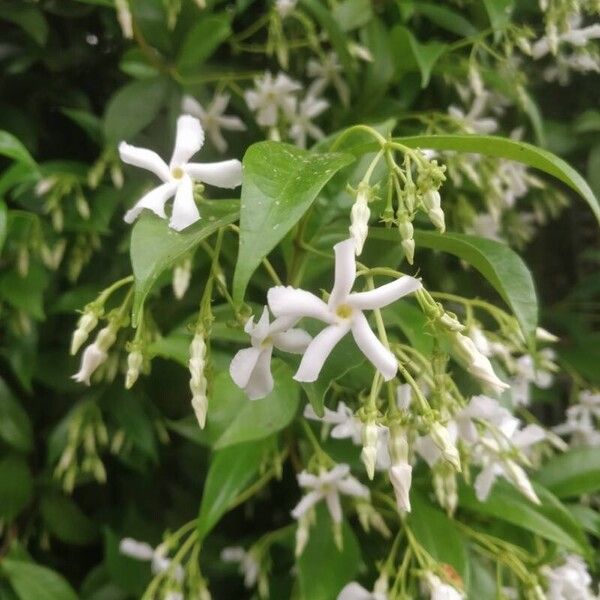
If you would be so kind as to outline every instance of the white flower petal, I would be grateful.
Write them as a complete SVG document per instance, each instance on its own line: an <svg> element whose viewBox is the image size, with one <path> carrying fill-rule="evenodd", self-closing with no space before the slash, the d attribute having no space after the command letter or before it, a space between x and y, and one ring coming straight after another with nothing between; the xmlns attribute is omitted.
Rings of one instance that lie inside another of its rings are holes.
<svg viewBox="0 0 600 600"><path fill-rule="evenodd" d="M182 100L181 109L185 114L195 116L193 117L201 118L205 115L205 111L199 102L193 97L189 95L185 95Z"/></svg>
<svg viewBox="0 0 600 600"><path fill-rule="evenodd" d="M131 538L125 538L120 541L119 548L120 553L126 556L140 560L149 561L153 559L154 555L154 549L148 544L144 542L140 542Z"/></svg>
<svg viewBox="0 0 600 600"><path fill-rule="evenodd" d="M370 494L369 489L353 477L347 477L342 480L338 482L337 487L341 493L351 496L357 497L368 498Z"/></svg>
<svg viewBox="0 0 600 600"><path fill-rule="evenodd" d="M396 280L372 290L351 294L348 299L348 303L352 306L361 310L369 310L382 308L390 304L407 295L416 291L422 287L421 282L417 279L410 276L403 276Z"/></svg>
<svg viewBox="0 0 600 600"><path fill-rule="evenodd" d="M433 467L441 458L442 455L440 450L433 440L430 435L426 435L417 439L415 443L415 450L427 463L429 467Z"/></svg>
<svg viewBox="0 0 600 600"><path fill-rule="evenodd" d="M341 303L345 302L354 284L356 276L356 269L354 243L351 238L339 243L334 246L335 258L335 278L328 305L334 307Z"/></svg>
<svg viewBox="0 0 600 600"><path fill-rule="evenodd" d="M161 159L157 153L151 150L130 145L122 141L119 145L119 153L121 160L127 164L148 170L155 174L162 180L166 182L170 180L170 173L167 164Z"/></svg>
<svg viewBox="0 0 600 600"><path fill-rule="evenodd" d="M312 337L305 331L301 329L289 329L287 331L273 335L273 343L276 348L289 353L302 354L306 349L312 340Z"/></svg>
<svg viewBox="0 0 600 600"><path fill-rule="evenodd" d="M314 490L303 496L300 501L292 511L291 514L294 519L299 519L318 502L323 498L322 492Z"/></svg>
<svg viewBox="0 0 600 600"><path fill-rule="evenodd" d="M273 391L274 383L270 366L271 364L272 346L269 346L261 351L256 364L245 387L245 390L250 400L257 400L265 397Z"/></svg>
<svg viewBox="0 0 600 600"><path fill-rule="evenodd" d="M522 449L543 441L547 438L547 432L540 426L536 424L530 424L518 431L512 436L511 441L514 445Z"/></svg>
<svg viewBox="0 0 600 600"><path fill-rule="evenodd" d="M269 306L273 314L277 317L282 317L286 316L299 318L304 317L309 317L317 319L327 323L331 323L333 318L326 303L310 292L288 286L276 286L268 290L267 297Z"/></svg>
<svg viewBox="0 0 600 600"><path fill-rule="evenodd" d="M325 496L325 500L329 511L331 516L334 523L341 523L343 516L341 504L339 495L336 490L330 490Z"/></svg>
<svg viewBox="0 0 600 600"><path fill-rule="evenodd" d="M389 470L389 477L393 487L396 499L397 506L400 512L402 513L411 511L410 496L410 492L412 481L412 467L407 463L397 463L399 464L392 465Z"/></svg>
<svg viewBox="0 0 600 600"><path fill-rule="evenodd" d="M173 183L165 183L150 191L145 195L125 214L124 219L127 223L131 224L140 214L144 208L148 209L152 211L161 218L166 218L164 207L167 200L175 193L177 186Z"/></svg>
<svg viewBox="0 0 600 600"><path fill-rule="evenodd" d="M193 192L193 185L192 181L189 177L185 176L178 185L173 206L173 208L169 226L176 231L181 231L194 223L200 219L200 214L195 202Z"/></svg>
<svg viewBox="0 0 600 600"><path fill-rule="evenodd" d="M230 375L235 384L241 388L245 388L258 361L261 349L252 347L238 351L230 363Z"/></svg>
<svg viewBox="0 0 600 600"><path fill-rule="evenodd" d="M480 502L484 502L487 498L496 479L497 475L496 465L492 464L485 467L477 476L474 483L474 486L477 498Z"/></svg>
<svg viewBox="0 0 600 600"><path fill-rule="evenodd" d="M363 313L359 312L355 314L352 325L352 332L355 342L363 353L381 374L386 381L391 380L395 375L397 371L397 360L391 352L384 346L371 329L366 318Z"/></svg>
<svg viewBox="0 0 600 600"><path fill-rule="evenodd" d="M342 324L340 325L331 325L323 329L311 342L305 352L297 372L294 376L294 380L302 382L312 382L316 381L323 366L325 361L335 346L349 330L348 324Z"/></svg>
<svg viewBox="0 0 600 600"><path fill-rule="evenodd" d="M219 125L224 129L234 131L245 131L246 127L242 120L238 116L225 115L220 117L219 118Z"/></svg>
<svg viewBox="0 0 600 600"><path fill-rule="evenodd" d="M355 582L351 582L345 586L337 596L337 600L373 600L373 595L367 590L359 584Z"/></svg>
<svg viewBox="0 0 600 600"><path fill-rule="evenodd" d="M175 145L172 157L170 163L170 168L179 167L183 167L195 153L199 151L204 142L204 132L198 119L189 115L183 115L178 118Z"/></svg>
<svg viewBox="0 0 600 600"><path fill-rule="evenodd" d="M241 185L242 179L242 166L240 161L236 159L223 161L214 163L189 163L184 168L185 172L195 180L201 182L218 187L232 189Z"/></svg>

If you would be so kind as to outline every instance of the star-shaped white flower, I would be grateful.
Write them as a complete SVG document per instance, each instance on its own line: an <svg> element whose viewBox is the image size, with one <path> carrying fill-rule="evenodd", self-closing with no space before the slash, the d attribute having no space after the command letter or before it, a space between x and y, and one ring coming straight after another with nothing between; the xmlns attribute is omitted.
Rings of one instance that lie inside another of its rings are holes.
<svg viewBox="0 0 600 600"><path fill-rule="evenodd" d="M350 90L348 85L342 76L343 68L336 53L332 51L319 60L311 59L307 62L307 66L306 70L309 77L314 79L309 88L308 94L314 96L320 96L330 83L334 86L343 104L348 106L350 97Z"/></svg>
<svg viewBox="0 0 600 600"><path fill-rule="evenodd" d="M323 417L318 417L311 405L307 404L304 411L304 417L310 420L320 421L325 424L332 425L330 436L334 439L351 439L355 445L361 444L362 424L360 420L354 414L351 408L347 406L343 401L339 401L335 411L325 407Z"/></svg>
<svg viewBox="0 0 600 600"><path fill-rule="evenodd" d="M295 98L291 99L288 115L291 123L289 135L301 149L306 147L307 137L310 137L316 140L322 139L324 135L323 131L317 126L312 121L322 113L329 107L329 103L325 100L314 97L309 95L300 102Z"/></svg>
<svg viewBox="0 0 600 600"><path fill-rule="evenodd" d="M239 572L243 575L245 587L249 589L254 587L258 580L260 573L260 564L255 556L240 546L227 547L222 550L221 554L221 558L224 562L235 563L239 563Z"/></svg>
<svg viewBox="0 0 600 600"><path fill-rule="evenodd" d="M350 475L350 467L346 464L339 464L329 471L323 472L319 475L311 474L305 471L301 472L297 478L300 486L309 490L292 511L292 515L295 519L299 519L316 504L321 500L325 500L332 519L336 523L342 523L342 512L340 494L356 497L369 498L369 490L356 479Z"/></svg>
<svg viewBox="0 0 600 600"><path fill-rule="evenodd" d="M255 80L255 89L244 92L244 98L249 108L256 113L256 120L259 125L265 127L272 127L276 125L278 120L278 110L280 109L286 112L290 111L293 94L297 91L301 89L301 85L283 73L279 73L275 78L267 71L262 77Z"/></svg>
<svg viewBox="0 0 600 600"><path fill-rule="evenodd" d="M270 366L273 347L292 353L302 353L312 340L311 336L303 330L291 328L299 319L286 317L276 319L269 325L269 310L265 307L259 320L255 325L253 317L249 319L245 326L245 332L250 335L252 346L237 352L230 365L230 375L238 387L244 389L251 400L263 398L271 392L274 384Z"/></svg>
<svg viewBox="0 0 600 600"><path fill-rule="evenodd" d="M194 182L200 182L224 188L235 188L241 184L242 168L240 161L235 159L214 163L189 163L190 158L200 150L204 142L204 132L199 121L190 115L183 115L178 118L175 145L169 166L152 150L136 147L123 142L119 146L120 157L125 163L151 171L160 178L163 183L143 196L125 215L125 221L131 223L138 217L144 208L151 210L160 217L166 219L165 204L171 197L175 196L169 226L176 231L182 230L200 219L199 211L194 200L193 189Z"/></svg>
<svg viewBox="0 0 600 600"><path fill-rule="evenodd" d="M212 143L219 152L224 153L227 149L228 145L220 130L241 131L246 130L246 126L238 116L224 114L231 97L227 94L215 94L213 99L206 109L194 98L188 95L184 96L182 103L182 110L186 113L198 118L201 124Z"/></svg>
<svg viewBox="0 0 600 600"><path fill-rule="evenodd" d="M419 289L422 285L416 278L405 276L371 291L351 293L356 277L355 248L353 240L349 239L335 245L335 278L334 285L327 303L308 291L289 287L278 286L270 289L268 293L268 303L274 315L278 317L311 317L329 324L312 341L305 352L300 365L294 377L297 381L312 382L317 379L325 361L335 346L351 330L354 339L361 351L382 375L386 381L394 377L397 370L397 361L391 351L384 346L371 329L363 311L382 308Z"/></svg>

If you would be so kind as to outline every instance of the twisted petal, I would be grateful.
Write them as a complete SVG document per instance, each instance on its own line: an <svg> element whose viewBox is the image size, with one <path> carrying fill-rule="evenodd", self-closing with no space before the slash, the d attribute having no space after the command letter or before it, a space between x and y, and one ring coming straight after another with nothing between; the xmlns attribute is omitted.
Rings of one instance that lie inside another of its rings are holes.
<svg viewBox="0 0 600 600"><path fill-rule="evenodd" d="M245 387L245 390L250 400L258 400L270 394L274 387L274 383L270 368L272 352L272 346L268 346L261 351L256 364Z"/></svg>
<svg viewBox="0 0 600 600"><path fill-rule="evenodd" d="M325 496L326 504L331 516L334 523L341 523L343 516L341 504L339 495L337 490L330 490Z"/></svg>
<svg viewBox="0 0 600 600"><path fill-rule="evenodd" d="M381 374L386 381L390 380L395 376L397 369L397 361L393 354L381 343L371 329L363 313L357 312L353 320L352 327L352 333L356 343L363 353Z"/></svg>
<svg viewBox="0 0 600 600"><path fill-rule="evenodd" d="M258 361L261 350L257 348L252 347L238 351L232 360L230 366L230 375L235 384L241 388L245 388Z"/></svg>
<svg viewBox="0 0 600 600"><path fill-rule="evenodd" d="M178 118L175 145L172 157L171 156L170 167L181 167L186 164L193 155L200 150L204 142L204 132L198 119L189 115L183 115Z"/></svg>
<svg viewBox="0 0 600 600"><path fill-rule="evenodd" d="M297 318L308 317L314 318L330 324L333 318L326 303L310 292L288 286L277 286L269 289L267 296L269 306L273 314L277 317L292 316Z"/></svg>
<svg viewBox="0 0 600 600"><path fill-rule="evenodd" d="M187 174L195 180L219 187L232 189L241 185L242 177L242 166L239 160L234 159L213 163L189 163L184 168Z"/></svg>
<svg viewBox="0 0 600 600"><path fill-rule="evenodd" d="M157 153L148 149L136 147L128 144L122 141L119 145L119 154L122 161L133 166L139 167L150 171L159 177L162 181L167 182L170 178L170 173L167 164L159 157Z"/></svg>
<svg viewBox="0 0 600 600"><path fill-rule="evenodd" d="M176 183L164 183L149 192L140 199L125 215L124 220L131 224L137 218L144 208L151 210L158 216L162 218L166 218L164 207L167 200L174 194L177 187Z"/></svg>
<svg viewBox="0 0 600 600"><path fill-rule="evenodd" d="M329 306L334 307L341 303L345 302L353 286L356 274L354 242L351 238L339 243L334 246L335 258L335 278L329 301Z"/></svg>
<svg viewBox="0 0 600 600"><path fill-rule="evenodd" d="M369 496L369 489L358 481L358 480L351 476L345 478L338 483L337 486L340 492L346 495L357 497L368 498Z"/></svg>
<svg viewBox="0 0 600 600"><path fill-rule="evenodd" d="M323 366L325 361L335 346L348 331L349 327L346 323L338 325L331 325L322 330L311 342L305 352L297 372L294 376L294 380L302 382L312 382L316 381Z"/></svg>
<svg viewBox="0 0 600 600"><path fill-rule="evenodd" d="M312 337L305 331L301 329L289 329L287 331L273 335L273 343L276 348L289 353L302 354L306 349L312 340Z"/></svg>
<svg viewBox="0 0 600 600"><path fill-rule="evenodd" d="M403 276L396 280L373 290L351 294L348 299L348 303L352 306L361 310L369 310L382 308L394 302L403 297L420 289L422 285L420 281L410 276Z"/></svg>
<svg viewBox="0 0 600 600"><path fill-rule="evenodd" d="M302 497L300 501L292 511L291 514L294 519L299 519L319 501L323 498L323 494L319 491L313 490L307 494Z"/></svg>
<svg viewBox="0 0 600 600"><path fill-rule="evenodd" d="M193 184L191 179L186 176L181 181L177 187L172 213L169 225L173 229L177 231L181 231L201 218L194 199L193 192Z"/></svg>
<svg viewBox="0 0 600 600"><path fill-rule="evenodd" d="M189 95L185 95L182 101L181 109L184 113L200 118L204 118L205 112L203 108L197 100L193 97Z"/></svg>

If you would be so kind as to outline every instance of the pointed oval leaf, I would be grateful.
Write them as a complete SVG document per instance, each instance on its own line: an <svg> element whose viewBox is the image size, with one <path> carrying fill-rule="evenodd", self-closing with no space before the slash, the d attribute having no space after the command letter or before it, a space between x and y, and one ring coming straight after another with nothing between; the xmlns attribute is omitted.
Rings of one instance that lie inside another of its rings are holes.
<svg viewBox="0 0 600 600"><path fill-rule="evenodd" d="M563 160L552 153L527 143L496 136L472 135L422 135L394 139L399 142L412 148L420 147L424 149L447 150L476 153L518 161L545 172L557 178L577 192L588 204L600 223L600 206L591 188L579 173Z"/></svg>
<svg viewBox="0 0 600 600"><path fill-rule="evenodd" d="M239 252L233 280L233 295L236 302L241 303L251 275L263 260L294 226L309 208L323 187L337 171L354 160L353 156L337 153L314 153L286 144L268 141L254 144L247 150L243 161L244 171L241 200Z"/></svg>
<svg viewBox="0 0 600 600"><path fill-rule="evenodd" d="M202 219L182 232L177 232L169 228L167 221L152 214L143 214L134 225L132 233L130 253L135 283L135 293L133 309L133 321L135 326L141 307L151 288L163 271L173 266L177 260L192 250L203 240L221 228L237 220L239 212L239 200L216 200L203 202L200 208Z"/></svg>
<svg viewBox="0 0 600 600"><path fill-rule="evenodd" d="M12 134L6 131L0 131L0 155L1 155L16 161L27 164L32 167L36 167L36 162L22 143Z"/></svg>
<svg viewBox="0 0 600 600"><path fill-rule="evenodd" d="M12 586L19 600L77 600L78 596L67 581L58 573L35 563L6 558L2 562L0 568Z"/></svg>

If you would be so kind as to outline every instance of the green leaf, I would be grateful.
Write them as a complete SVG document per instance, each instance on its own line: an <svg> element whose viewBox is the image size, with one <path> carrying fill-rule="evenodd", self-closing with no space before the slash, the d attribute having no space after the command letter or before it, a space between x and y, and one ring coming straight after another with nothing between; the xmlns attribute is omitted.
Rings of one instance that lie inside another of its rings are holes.
<svg viewBox="0 0 600 600"><path fill-rule="evenodd" d="M547 488L559 498L575 497L594 492L600 490L600 451L596 448L573 448L564 453L556 455L549 459L537 473L535 479Z"/></svg>
<svg viewBox="0 0 600 600"><path fill-rule="evenodd" d="M0 4L0 18L12 22L17 25L33 38L38 45L43 46L46 42L48 34L48 25L43 13L39 8L25 2L14 2L2 1Z"/></svg>
<svg viewBox="0 0 600 600"><path fill-rule="evenodd" d="M228 17L224 15L208 15L201 19L193 25L186 35L176 61L177 68L180 73L189 73L196 70L211 56L221 43L229 37L231 30Z"/></svg>
<svg viewBox="0 0 600 600"><path fill-rule="evenodd" d="M33 489L33 480L28 466L24 459L17 455L7 455L0 462L0 519L5 522L10 522L17 516L29 502L31 498Z"/></svg>
<svg viewBox="0 0 600 600"><path fill-rule="evenodd" d="M45 567L29 562L5 558L0 565L1 570L10 582L20 600L77 600L77 595L70 585L60 574Z"/></svg>
<svg viewBox="0 0 600 600"><path fill-rule="evenodd" d="M588 204L600 223L600 206L590 187L580 174L562 159L547 151L527 143L495 136L473 135L424 135L399 138L394 140L413 148L417 148L477 153L517 161L541 170L557 178L577 192Z"/></svg>
<svg viewBox="0 0 600 600"><path fill-rule="evenodd" d="M522 495L515 488L503 481L497 481L488 498L485 502L481 502L476 498L473 489L465 486L461 487L459 504L462 508L516 525L559 545L570 551L585 554L589 551L584 533L566 508L555 496L541 486L535 484L535 490L542 502L540 506L533 504Z"/></svg>
<svg viewBox="0 0 600 600"><path fill-rule="evenodd" d="M314 153L286 144L268 141L254 144L247 150L243 162L244 169L241 202L239 253L233 280L233 295L236 302L241 302L252 273L308 210L323 187L337 171L351 162L354 157L337 153Z"/></svg>
<svg viewBox="0 0 600 600"><path fill-rule="evenodd" d="M201 220L181 232L177 232L169 228L167 221L152 214L143 214L133 227L130 252L135 284L135 294L133 306L133 321L136 326L138 314L151 288L161 274L176 263L182 256L191 251L203 240L221 228L238 220L239 202L235 200L217 200L215 201L203 201L200 207Z"/></svg>
<svg viewBox="0 0 600 600"><path fill-rule="evenodd" d="M372 6L370 0L344 0L335 4L333 10L333 18L344 32L352 31L369 23L373 16Z"/></svg>
<svg viewBox="0 0 600 600"><path fill-rule="evenodd" d="M512 9L514 4L514 0L483 0L484 5L491 25L494 30L499 30L504 28L510 20Z"/></svg>
<svg viewBox="0 0 600 600"><path fill-rule="evenodd" d="M104 135L108 142L116 143L122 140L128 140L133 137L153 121L157 115L166 98L168 86L168 80L159 77L131 82L120 88L111 98L107 106L104 118Z"/></svg>
<svg viewBox="0 0 600 600"><path fill-rule="evenodd" d="M0 130L0 155L5 156L15 161L27 164L32 167L36 167L36 162L25 147L15 136L8 132Z"/></svg>
<svg viewBox="0 0 600 600"><path fill-rule="evenodd" d="M266 443L249 442L225 448L213 454L213 458L205 482L198 520L198 533L201 540L210 532L220 519L229 509L238 494L250 484L258 470L264 454Z"/></svg>
<svg viewBox="0 0 600 600"><path fill-rule="evenodd" d="M35 319L40 320L44 320L44 293L49 281L49 277L47 271L38 263L34 263L29 266L28 272L25 277L21 277L19 273L15 270L6 270L0 277L0 297L14 307L23 311Z"/></svg>
<svg viewBox="0 0 600 600"><path fill-rule="evenodd" d="M216 377L210 397L211 404L215 408L208 413L211 427L222 431L214 445L218 449L236 444L263 439L283 429L293 420L298 408L300 392L299 384L294 381L289 367L279 360L274 360L272 370L275 383L273 391L264 398L252 401L248 399L244 391L236 386L228 373L221 373Z"/></svg>
<svg viewBox="0 0 600 600"><path fill-rule="evenodd" d="M387 307L383 311L384 322L389 325L395 325L399 327L407 338L411 346L421 353L425 356L431 356L433 352L433 338L427 331L427 319L421 310L412 303L407 301L398 301Z"/></svg>
<svg viewBox="0 0 600 600"><path fill-rule="evenodd" d="M417 539L434 559L439 562L451 565L461 577L465 586L469 584L469 564L465 541L452 520L422 496L413 491L411 500L412 510L408 515L407 524Z"/></svg>
<svg viewBox="0 0 600 600"><path fill-rule="evenodd" d="M5 201L2 199L0 199L0 256L6 239L7 233L8 211Z"/></svg>
<svg viewBox="0 0 600 600"><path fill-rule="evenodd" d="M317 518L315 523L311 527L309 540L302 554L297 561L298 577L302 600L335 600L344 585L353 580L358 573L360 558L360 551L358 543L352 530L345 521L342 525L342 550L340 551L335 544L333 533L333 523L325 508L322 504L316 511Z"/></svg>
<svg viewBox="0 0 600 600"><path fill-rule="evenodd" d="M447 48L446 44L434 40L426 43L420 43L406 27L399 25L394 27L391 33L393 52L395 59L397 72L400 74L418 70L421 75L421 88L427 87L435 64Z"/></svg>
<svg viewBox="0 0 600 600"><path fill-rule="evenodd" d="M0 378L0 440L17 450L24 452L29 452L33 446L33 439L31 423L27 414L4 381Z"/></svg>
<svg viewBox="0 0 600 600"><path fill-rule="evenodd" d="M50 532L60 540L68 544L77 545L86 545L94 542L98 536L98 530L94 522L82 512L78 505L70 498L52 490L41 498L40 510L46 526Z"/></svg>
<svg viewBox="0 0 600 600"><path fill-rule="evenodd" d="M598 538L600 538L600 513L596 510L580 504L570 504L565 505L575 520L579 523L583 530L593 535Z"/></svg>
<svg viewBox="0 0 600 600"><path fill-rule="evenodd" d="M527 338L533 335L537 326L538 315L537 300L534 284L530 273L520 256L506 245L495 241L464 234L452 233L440 234L436 232L417 230L414 236L417 247L425 247L453 254L475 267L492 285L512 310ZM377 238L397 240L397 232L380 228L372 228L370 235Z"/></svg>
<svg viewBox="0 0 600 600"><path fill-rule="evenodd" d="M419 1L414 3L414 9L416 13L421 14L437 25L447 30L460 36L467 37L477 34L477 29L466 19L459 13L447 7L428 2L423 2Z"/></svg>

